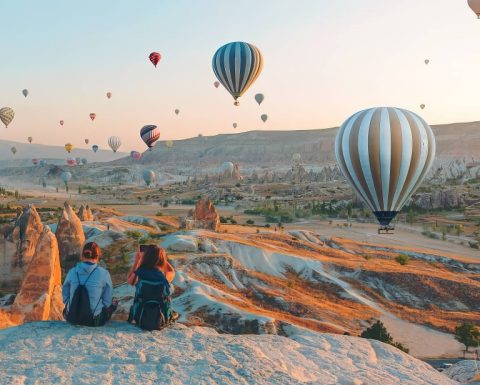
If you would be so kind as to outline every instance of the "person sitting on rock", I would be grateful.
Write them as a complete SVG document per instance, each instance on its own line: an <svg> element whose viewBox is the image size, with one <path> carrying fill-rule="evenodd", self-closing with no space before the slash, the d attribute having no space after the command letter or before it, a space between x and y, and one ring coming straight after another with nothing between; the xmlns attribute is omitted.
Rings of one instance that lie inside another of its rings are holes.
<svg viewBox="0 0 480 385"><path fill-rule="evenodd" d="M68 323L86 326L103 326L111 317L118 305L117 301L113 300L113 287L111 277L108 271L102 267L98 265L101 254L100 246L93 242L88 242L83 248L80 262L68 272L62 288L62 295L65 306L64 311L64 316Z"/></svg>
<svg viewBox="0 0 480 385"><path fill-rule="evenodd" d="M143 249L143 252L137 253L136 261L129 274L128 282L136 287L134 302L131 308L128 321L135 324L145 330L159 330L179 318L179 315L171 309L171 288L170 284L175 275L175 271L168 261L166 255L165 250L155 245L150 245Z"/></svg>

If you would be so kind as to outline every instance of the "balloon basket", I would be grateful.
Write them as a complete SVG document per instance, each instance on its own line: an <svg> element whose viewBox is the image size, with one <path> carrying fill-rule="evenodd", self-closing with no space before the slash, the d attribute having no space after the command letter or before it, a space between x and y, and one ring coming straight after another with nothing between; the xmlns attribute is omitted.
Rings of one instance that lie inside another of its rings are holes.
<svg viewBox="0 0 480 385"><path fill-rule="evenodd" d="M379 226L378 230L378 234L394 234L394 233L395 228L392 226L387 225L389 226Z"/></svg>

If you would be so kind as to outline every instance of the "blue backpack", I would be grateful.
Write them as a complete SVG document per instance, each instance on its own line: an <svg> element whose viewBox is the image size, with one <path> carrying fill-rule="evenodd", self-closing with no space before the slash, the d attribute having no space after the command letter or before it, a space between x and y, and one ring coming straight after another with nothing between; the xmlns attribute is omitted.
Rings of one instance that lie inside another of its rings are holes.
<svg viewBox="0 0 480 385"><path fill-rule="evenodd" d="M134 323L139 327L144 330L150 331L155 330L159 330L165 327L169 324L171 309L171 300L170 285L164 276L162 281L149 281L140 279L136 286L136 291L133 304L130 310L128 322Z"/></svg>

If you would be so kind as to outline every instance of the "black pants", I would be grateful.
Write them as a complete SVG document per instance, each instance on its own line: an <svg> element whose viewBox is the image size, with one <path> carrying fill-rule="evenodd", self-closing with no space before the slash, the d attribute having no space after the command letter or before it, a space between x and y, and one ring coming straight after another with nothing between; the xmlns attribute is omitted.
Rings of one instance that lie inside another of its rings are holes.
<svg viewBox="0 0 480 385"><path fill-rule="evenodd" d="M104 326L110 319L114 311L116 310L117 306L112 305L109 307L103 307L100 313L93 318L93 324L88 326L98 327L96 326ZM65 306L63 313L65 320L67 319L67 313L66 308Z"/></svg>

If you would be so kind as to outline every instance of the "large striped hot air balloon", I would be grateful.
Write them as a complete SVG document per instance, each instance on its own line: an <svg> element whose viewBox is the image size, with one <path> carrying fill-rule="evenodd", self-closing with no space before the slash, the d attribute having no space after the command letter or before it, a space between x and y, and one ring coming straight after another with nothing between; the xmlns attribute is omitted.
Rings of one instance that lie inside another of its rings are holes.
<svg viewBox="0 0 480 385"><path fill-rule="evenodd" d="M153 147L155 142L160 138L160 133L157 129L157 126L153 125L145 125L140 131L140 135L142 139L149 148Z"/></svg>
<svg viewBox="0 0 480 385"><path fill-rule="evenodd" d="M235 100L235 105L239 104L237 99L242 96L255 81L260 74L263 66L263 59L261 53L258 48L251 44L243 42L232 42L220 47L213 56L212 64L213 70L218 80L230 93Z"/></svg>
<svg viewBox="0 0 480 385"><path fill-rule="evenodd" d="M11 123L15 115L14 111L12 108L8 107L4 107L0 109L0 119L7 128L10 123Z"/></svg>
<svg viewBox="0 0 480 385"><path fill-rule="evenodd" d="M468 4L472 10L477 16L480 20L480 0L468 0Z"/></svg>
<svg viewBox="0 0 480 385"><path fill-rule="evenodd" d="M409 198L420 185L432 164L435 156L435 140L433 132L427 123L415 113L399 108L382 107L363 110L353 115L341 126L336 137L335 150L337 161L341 170L358 194L374 213L382 227L388 229L391 222Z"/></svg>
<svg viewBox="0 0 480 385"><path fill-rule="evenodd" d="M120 147L122 143L120 138L116 136L111 136L108 140L108 144L114 153L118 152L117 151Z"/></svg>

